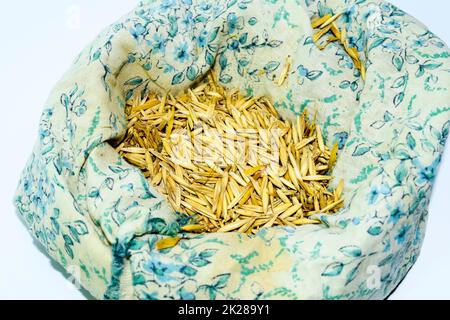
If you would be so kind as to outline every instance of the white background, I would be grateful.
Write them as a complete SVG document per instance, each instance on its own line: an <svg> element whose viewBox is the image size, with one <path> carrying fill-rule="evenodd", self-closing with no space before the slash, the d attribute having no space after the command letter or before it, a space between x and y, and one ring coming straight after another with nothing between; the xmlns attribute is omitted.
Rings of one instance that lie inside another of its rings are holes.
<svg viewBox="0 0 450 320"><path fill-rule="evenodd" d="M22 1L4 1L0 6L0 94L1 115L0 134L0 200L0 299L87 299L89 295L79 291L65 279L60 270L37 248L28 232L17 216L12 203L12 199L20 174L31 151L37 136L38 120L50 90L70 64L75 56L105 27L125 14L137 4L138 0L58 0ZM406 278L391 297L391 299L450 299L450 223L449 206L450 184L450 144L449 144L436 182L430 207L428 227L421 256ZM450 8L449 2L441 0L394 0L395 4L420 20L450 45L450 33L448 13ZM79 25L75 19L70 19L78 10L80 14Z"/></svg>

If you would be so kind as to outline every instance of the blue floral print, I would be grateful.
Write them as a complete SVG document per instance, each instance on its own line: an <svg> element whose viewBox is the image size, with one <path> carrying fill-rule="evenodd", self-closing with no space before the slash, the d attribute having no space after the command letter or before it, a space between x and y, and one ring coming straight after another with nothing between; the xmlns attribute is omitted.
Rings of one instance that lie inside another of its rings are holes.
<svg viewBox="0 0 450 320"><path fill-rule="evenodd" d="M182 63L183 63L190 58L189 49L189 45L185 42L181 43L175 48L175 50L174 59Z"/></svg>

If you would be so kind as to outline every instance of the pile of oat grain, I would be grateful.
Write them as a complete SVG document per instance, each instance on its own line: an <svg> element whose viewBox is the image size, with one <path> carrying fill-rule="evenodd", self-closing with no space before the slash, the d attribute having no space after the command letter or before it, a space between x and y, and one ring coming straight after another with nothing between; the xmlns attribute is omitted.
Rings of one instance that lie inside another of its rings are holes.
<svg viewBox="0 0 450 320"><path fill-rule="evenodd" d="M129 122L126 136L115 148L130 163L140 168L151 184L168 199L175 211L192 216L192 223L182 229L187 232L231 232L256 233L259 229L280 225L296 226L320 223L309 218L316 213L333 213L342 207L343 180L334 191L328 187L332 178L329 173L337 159L337 144L330 151L324 143L321 130L315 123L309 123L304 113L293 122L281 120L268 98L244 97L238 92L226 92L215 80L211 73L206 81L176 99L169 94L161 98L156 95L150 95L143 101L135 99L127 105L126 112Z"/></svg>

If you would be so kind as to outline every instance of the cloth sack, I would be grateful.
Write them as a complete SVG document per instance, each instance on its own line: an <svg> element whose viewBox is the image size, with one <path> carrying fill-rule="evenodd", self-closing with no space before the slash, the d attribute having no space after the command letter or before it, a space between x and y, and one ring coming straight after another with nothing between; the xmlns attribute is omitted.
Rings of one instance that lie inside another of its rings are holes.
<svg viewBox="0 0 450 320"><path fill-rule="evenodd" d="M107 28L78 56L69 70L53 89L40 120L39 138L22 175L15 199L15 205L36 239L43 245L51 257L68 270L79 270L80 282L94 297L109 299L375 299L386 298L405 276L418 257L424 235L431 191L448 133L450 121L450 52L444 43L420 23L390 3L376 0L200 0L142 1L135 10ZM124 135L127 124L124 113L125 100L141 92L180 93L204 76L212 68L221 84L230 89L238 88L247 94L269 96L284 118L292 118L306 109L316 116L328 145L338 142L340 150L334 176L345 181L345 208L335 215L315 215L323 224L298 227L278 227L262 230L255 236L232 233L226 234L182 235L184 240L172 249L157 251L154 246L158 240L179 234L184 221L147 182L139 170L123 160L107 142ZM311 19L321 14L344 12L337 22L339 28L346 28L350 46L356 47L368 71L364 82L341 45L333 42L321 52L312 41ZM279 88L273 81L282 72L286 56L291 56L292 67L285 84Z"/></svg>

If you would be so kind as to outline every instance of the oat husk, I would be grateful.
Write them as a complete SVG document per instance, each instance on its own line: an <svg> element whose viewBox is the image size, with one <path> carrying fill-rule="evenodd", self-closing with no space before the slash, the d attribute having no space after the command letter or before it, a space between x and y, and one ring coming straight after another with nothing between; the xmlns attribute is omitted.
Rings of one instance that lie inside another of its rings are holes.
<svg viewBox="0 0 450 320"><path fill-rule="evenodd" d="M361 60L358 52L355 47L349 47L346 29L346 25L340 30L336 22L343 12L333 15L327 14L323 16L315 18L311 21L311 26L313 29L317 29L312 38L320 50L324 50L331 42L339 41L343 46L348 55L350 56L353 61L355 68L359 70L362 79L365 80L366 78L366 69L365 65ZM329 33L329 37L325 41L325 43L318 43L322 38Z"/></svg>

